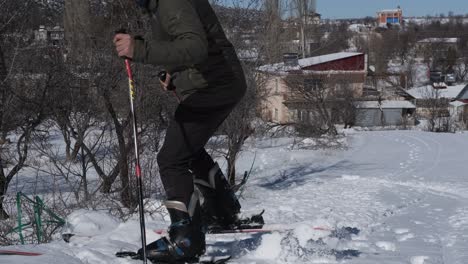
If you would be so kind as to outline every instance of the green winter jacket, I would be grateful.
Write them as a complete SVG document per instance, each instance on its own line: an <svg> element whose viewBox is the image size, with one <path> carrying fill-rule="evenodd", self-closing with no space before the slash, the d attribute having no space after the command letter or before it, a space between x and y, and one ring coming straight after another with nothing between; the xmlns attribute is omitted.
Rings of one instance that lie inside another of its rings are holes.
<svg viewBox="0 0 468 264"><path fill-rule="evenodd" d="M135 38L134 61L154 65L163 66L174 75L174 84L183 96L187 96L198 90L203 89L210 92L227 92L242 95L246 88L245 79L241 65L238 59L233 46L228 40L208 0L150 0L148 10L151 15L151 25L152 31L143 38Z"/></svg>

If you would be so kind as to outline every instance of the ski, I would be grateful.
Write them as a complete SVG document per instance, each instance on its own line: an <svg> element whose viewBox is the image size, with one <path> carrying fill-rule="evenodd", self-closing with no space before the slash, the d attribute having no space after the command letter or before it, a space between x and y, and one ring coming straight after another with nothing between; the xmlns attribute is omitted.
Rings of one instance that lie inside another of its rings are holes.
<svg viewBox="0 0 468 264"><path fill-rule="evenodd" d="M254 214L248 217L244 217L236 221L236 223L232 225L227 227L215 224L212 224L205 227L206 234L234 233L249 233L260 232L265 224L263 217L265 210L262 210L260 213ZM157 229L153 230L156 234L163 235L167 235L167 229Z"/></svg>
<svg viewBox="0 0 468 264"><path fill-rule="evenodd" d="M151 262L154 264L183 264L187 263L196 264L223 264L228 263L228 261L233 257L229 256L227 257L223 257L215 259L209 260L200 260L200 259L188 262L176 262L172 263L164 262ZM141 257L138 253L130 251L121 251L123 252L118 252L116 253L116 257L121 258L129 258L139 260L141 259Z"/></svg>
<svg viewBox="0 0 468 264"><path fill-rule="evenodd" d="M263 233L286 232L293 231L295 227L283 225L264 225L263 227L257 228L250 228L228 229L219 229L209 230L206 235L227 234L248 234ZM346 227L334 228L318 226L310 226L311 230L330 232L329 236L332 237L343 238L347 238L353 235L357 235L361 232L358 228L352 227ZM167 235L167 229L158 229L153 231L159 235Z"/></svg>
<svg viewBox="0 0 468 264"><path fill-rule="evenodd" d="M27 252L22 251L4 250L0 250L0 255L4 255L23 256L41 256L42 254L43 253Z"/></svg>

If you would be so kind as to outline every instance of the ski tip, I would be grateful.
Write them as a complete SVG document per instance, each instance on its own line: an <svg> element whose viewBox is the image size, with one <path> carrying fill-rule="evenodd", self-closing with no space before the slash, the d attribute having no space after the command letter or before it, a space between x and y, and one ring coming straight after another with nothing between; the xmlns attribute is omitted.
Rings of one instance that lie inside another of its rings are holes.
<svg viewBox="0 0 468 264"><path fill-rule="evenodd" d="M224 264L228 262L228 261L232 259L232 256L230 256L226 257L220 258L216 260L204 260L197 263L199 264Z"/></svg>
<svg viewBox="0 0 468 264"><path fill-rule="evenodd" d="M228 261L232 259L232 256L231 256L215 261L215 264L223 264L228 262Z"/></svg>
<svg viewBox="0 0 468 264"><path fill-rule="evenodd" d="M30 252L19 251L9 250L0 250L0 255L5 255L22 256L39 256L43 255L42 253Z"/></svg>
<svg viewBox="0 0 468 264"><path fill-rule="evenodd" d="M134 257L138 255L138 253L131 251L120 251L122 252L118 252L114 255L119 258Z"/></svg>

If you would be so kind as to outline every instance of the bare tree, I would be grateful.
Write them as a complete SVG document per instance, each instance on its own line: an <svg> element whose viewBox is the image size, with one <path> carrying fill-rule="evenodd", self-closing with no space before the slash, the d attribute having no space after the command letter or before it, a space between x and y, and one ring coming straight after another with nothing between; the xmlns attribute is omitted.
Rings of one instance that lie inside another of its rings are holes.
<svg viewBox="0 0 468 264"><path fill-rule="evenodd" d="M67 49L71 51L66 58L73 76L82 77L86 84L79 87L87 92L75 94L69 97L76 104L68 104L69 107L64 116L59 119L65 139L68 143L75 142L69 157L73 159L78 150L82 149L100 178L101 182L99 189L107 195L118 191L124 206L132 209L136 205L132 179L133 143L130 125L131 120L128 102L128 85L124 71L123 61L116 56L111 40L115 30L124 26L134 34L150 30L145 26L148 24L129 2L96 3L87 1L68 1L65 6L66 10L64 20L66 25L69 29ZM145 151L146 147L157 150L162 129L167 122L167 100L162 100L164 94L159 91L156 76L157 70L152 67L135 66L135 77L137 81L138 96L136 104L139 119L138 128L139 136L143 139L141 149ZM101 156L103 152L109 155L105 158ZM93 131L98 131L98 133L89 133ZM79 8L73 7L80 4Z"/></svg>
<svg viewBox="0 0 468 264"><path fill-rule="evenodd" d="M462 82L466 80L468 76L468 36L463 36L459 39L458 44L458 51L460 55L460 57L454 67L455 74L457 75L457 79Z"/></svg>
<svg viewBox="0 0 468 264"><path fill-rule="evenodd" d="M334 24L327 23L320 26L320 30L328 32L327 36L322 34L322 35L318 34L319 37L321 37L320 42L320 47L316 48L317 49L311 51L311 56L316 56L338 52L341 52L349 49L349 39L351 38L351 34L348 28L349 28L348 24L343 22L344 23Z"/></svg>
<svg viewBox="0 0 468 264"><path fill-rule="evenodd" d="M329 76L326 74L290 74L285 80L291 92L288 107L297 111L296 117L298 130L301 134L311 136L320 136L324 134L337 135L336 124L343 122L350 126L354 125L354 108L353 103L356 93L352 86L348 84L349 82L339 76Z"/></svg>
<svg viewBox="0 0 468 264"><path fill-rule="evenodd" d="M227 151L223 154L227 162L227 176L232 186L236 185L236 162L239 155L245 142L255 131L253 125L253 123L257 114L255 107L258 104L261 97L261 90L257 88L255 77L252 71L248 71L247 76L248 86L246 94L244 98L236 107L228 118L223 124L220 130L221 134L227 135Z"/></svg>
<svg viewBox="0 0 468 264"><path fill-rule="evenodd" d="M313 25L312 16L315 15L315 10L314 1L308 0L291 0L290 5L292 10L295 10L294 14L297 18L297 22L299 27L299 31L301 47L302 56L303 58L307 57L310 53L310 49L306 46L309 39L310 35L309 36L310 29Z"/></svg>
<svg viewBox="0 0 468 264"><path fill-rule="evenodd" d="M244 61L244 71L247 83L247 93L220 128L218 132L226 136L225 142L223 142L226 147L226 151L221 151L221 155L227 160L227 176L232 186L236 185L236 162L246 140L253 135L254 131L253 123L257 115L257 106L264 95L262 87L259 77L255 72L255 68L261 63L259 56ZM255 50L256 43L262 47L259 49L265 51L264 55L267 60L272 60L274 56L279 56L278 52L280 48L277 42L271 42L253 41L240 37L244 34L259 26L258 22L268 23L268 20L258 20L259 13L240 6L240 3L233 3L234 7L228 12L221 13L217 12L224 29L228 32L234 32L237 34L227 34L239 54L243 50ZM277 0L273 1L266 1L265 5L266 11L266 16L273 18L272 25L263 25L269 30L265 31L265 35L260 37L260 41L266 39L270 41L275 41L280 36L273 34L280 32L280 1ZM257 0L247 0L242 3L248 7L260 6L261 2Z"/></svg>
<svg viewBox="0 0 468 264"><path fill-rule="evenodd" d="M56 86L54 74L60 71L55 66L55 61L51 60L33 61L36 63L40 63L42 68L45 72L39 74L35 74L28 71L20 73L16 72L10 74L17 76L11 81L5 81L3 85L3 94L9 96L9 103L6 105L2 105L2 110L4 121L8 120L9 124L8 129L5 126L1 129L3 134L16 133L15 140L7 141L0 146L0 218L4 219L8 217L7 213L3 209L2 205L10 183L13 177L17 176L21 169L25 166L29 155L31 142L33 139L33 133L42 122L47 118L49 109L47 102L47 95L52 86ZM18 64L20 65L33 65L29 59ZM37 52L44 52L40 50Z"/></svg>
<svg viewBox="0 0 468 264"><path fill-rule="evenodd" d="M420 108L424 109L423 116L426 117L428 122L427 129L432 132L451 132L453 127L453 121L450 114L449 107L450 100L441 96L441 91L437 89L432 88L432 86L427 86L423 93L423 99L418 101L417 103Z"/></svg>
<svg viewBox="0 0 468 264"><path fill-rule="evenodd" d="M282 39L283 32L282 21L281 17L282 11L281 5L279 0L266 0L264 6L265 12L265 16L262 25L262 32L266 33L262 35L262 54L266 63L271 63L281 60L283 52L282 47L283 37Z"/></svg>
<svg viewBox="0 0 468 264"><path fill-rule="evenodd" d="M31 45L31 41L27 36L27 31L33 27L27 19L35 9L36 5L33 1L20 2L14 1L8 1L2 4L1 14L0 41L0 144L0 219L8 218L8 214L4 211L3 203L12 179L26 166L30 151L30 147L34 132L37 128L47 117L50 109L47 100L48 92L60 82L60 70L57 66L60 56L55 49L50 49ZM17 135L12 139L7 138L13 134Z"/></svg>

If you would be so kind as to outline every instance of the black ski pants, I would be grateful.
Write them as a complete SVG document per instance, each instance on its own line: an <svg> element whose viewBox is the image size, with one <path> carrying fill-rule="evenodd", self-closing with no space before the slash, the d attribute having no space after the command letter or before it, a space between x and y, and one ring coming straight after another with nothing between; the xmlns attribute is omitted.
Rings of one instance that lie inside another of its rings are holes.
<svg viewBox="0 0 468 264"><path fill-rule="evenodd" d="M231 90L230 94L214 92L207 90L198 91L186 98L177 108L175 114L168 127L164 143L157 157L161 179L165 189L168 200L178 201L182 202L188 206L192 194L194 190L193 175L198 178L208 181L208 172L214 165L214 161L206 151L204 147L208 141L213 135L217 129L228 116L234 107L243 95L244 90L240 89L236 92Z"/></svg>

